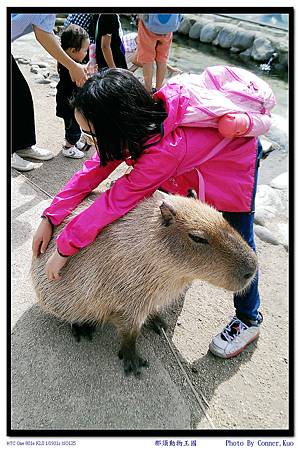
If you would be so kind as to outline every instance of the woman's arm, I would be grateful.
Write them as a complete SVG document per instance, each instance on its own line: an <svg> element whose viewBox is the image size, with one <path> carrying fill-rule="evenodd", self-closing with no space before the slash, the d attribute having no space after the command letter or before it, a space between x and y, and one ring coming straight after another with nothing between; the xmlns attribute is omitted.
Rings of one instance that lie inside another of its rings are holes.
<svg viewBox="0 0 300 450"><path fill-rule="evenodd" d="M185 143L180 144L181 151L175 152L177 155L171 153L168 145L166 151L162 151L153 147L147 150L147 154L143 154L136 163L134 169L117 180L111 188L100 195L92 205L72 219L64 228L57 238L57 246L59 253L65 256L72 256L81 249L91 244L102 229L109 224L123 216L137 205L138 202L150 195L166 181L175 174L179 162L178 157L178 153L182 155L185 151Z"/></svg>
<svg viewBox="0 0 300 450"><path fill-rule="evenodd" d="M114 63L113 55L111 49L111 35L107 34L102 36L101 37L101 49L106 62L109 68L116 68L115 61Z"/></svg>
<svg viewBox="0 0 300 450"><path fill-rule="evenodd" d="M77 86L82 86L87 79L87 75L84 66L76 62L70 58L67 54L61 47L58 40L53 32L48 32L44 31L36 25L33 25L33 29L37 40L45 49L50 55L69 70L72 81L76 82Z"/></svg>
<svg viewBox="0 0 300 450"><path fill-rule="evenodd" d="M120 160L110 162L105 166L100 166L100 159L96 151L94 155L90 160L85 161L82 169L75 173L68 183L64 187L54 198L51 204L43 213L44 216L48 218L53 225L58 225L79 205L81 201L107 177L122 161Z"/></svg>

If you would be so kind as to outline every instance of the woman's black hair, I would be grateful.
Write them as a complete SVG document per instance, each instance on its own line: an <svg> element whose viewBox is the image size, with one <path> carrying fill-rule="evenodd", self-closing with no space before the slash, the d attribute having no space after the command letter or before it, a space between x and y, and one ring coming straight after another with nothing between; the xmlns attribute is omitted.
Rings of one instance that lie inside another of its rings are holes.
<svg viewBox="0 0 300 450"><path fill-rule="evenodd" d="M70 24L69 26L65 28L61 34L61 47L65 50L66 50L70 48L74 48L77 52L78 50L79 52L82 47L82 42L87 39L89 39L89 35L88 34L81 26L74 24Z"/></svg>
<svg viewBox="0 0 300 450"><path fill-rule="evenodd" d="M106 165L110 161L124 158L124 151L128 150L133 159L137 159L145 147L146 141L151 137L162 133L162 123L167 116L162 100L155 100L132 73L124 69L106 69L88 79L72 101L72 105L87 121L94 128L97 139L97 145L99 150L101 165Z"/></svg>

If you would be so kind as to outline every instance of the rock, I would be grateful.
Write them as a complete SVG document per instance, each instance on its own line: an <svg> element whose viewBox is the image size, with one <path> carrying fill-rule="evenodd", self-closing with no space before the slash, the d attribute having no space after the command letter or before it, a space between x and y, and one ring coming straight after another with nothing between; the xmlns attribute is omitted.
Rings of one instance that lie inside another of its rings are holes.
<svg viewBox="0 0 300 450"><path fill-rule="evenodd" d="M289 140L288 139L288 120L285 118L276 114L272 113L272 124L269 130L266 134L267 137L278 144L284 149L287 151L288 147Z"/></svg>
<svg viewBox="0 0 300 450"><path fill-rule="evenodd" d="M47 68L50 66L47 63L39 61L31 60L30 64L33 66L38 66L40 68Z"/></svg>
<svg viewBox="0 0 300 450"><path fill-rule="evenodd" d="M188 35L191 27L191 23L189 19L188 18L184 18L181 22L178 31L178 33L185 35Z"/></svg>
<svg viewBox="0 0 300 450"><path fill-rule="evenodd" d="M247 62L251 58L252 48L248 49L240 53L239 56L241 60Z"/></svg>
<svg viewBox="0 0 300 450"><path fill-rule="evenodd" d="M14 58L19 62L17 63L25 65L30 64L30 61L28 59L20 57Z"/></svg>
<svg viewBox="0 0 300 450"><path fill-rule="evenodd" d="M199 39L200 37L200 33L203 26L201 21L198 22L198 21L194 23L190 29L189 33L189 37L192 39Z"/></svg>
<svg viewBox="0 0 300 450"><path fill-rule="evenodd" d="M51 80L47 78L46 78L41 74L40 73L36 75L35 80L37 83L42 84L50 84L51 82Z"/></svg>
<svg viewBox="0 0 300 450"><path fill-rule="evenodd" d="M281 39L276 42L276 47L277 51L285 53L288 53L289 49L288 40L286 37L283 39Z"/></svg>
<svg viewBox="0 0 300 450"><path fill-rule="evenodd" d="M270 182L270 186L276 189L287 189L288 187L288 172L284 172L276 177Z"/></svg>
<svg viewBox="0 0 300 450"><path fill-rule="evenodd" d="M260 225L265 226L267 222L271 220L276 216L276 212L274 209L274 208L267 206L266 207L260 206L255 207L254 222Z"/></svg>
<svg viewBox="0 0 300 450"><path fill-rule="evenodd" d="M217 36L221 28L221 26L213 23L207 23L201 30L200 37L200 41L204 43L211 43Z"/></svg>
<svg viewBox="0 0 300 450"><path fill-rule="evenodd" d="M50 74L49 70L41 70L40 73L45 77L43 78L48 78Z"/></svg>
<svg viewBox="0 0 300 450"><path fill-rule="evenodd" d="M232 46L235 47L239 48L241 50L245 50L251 47L255 38L256 34L242 29L238 29L235 36L233 43L232 41Z"/></svg>
<svg viewBox="0 0 300 450"><path fill-rule="evenodd" d="M269 60L269 59L275 51L275 49L272 45L270 40L268 38L262 37L258 37L254 40L253 44L251 56L256 61L265 61Z"/></svg>
<svg viewBox="0 0 300 450"><path fill-rule="evenodd" d="M40 72L40 70L38 65L32 65L30 68L30 72L34 73L35 74L41 73Z"/></svg>
<svg viewBox="0 0 300 450"><path fill-rule="evenodd" d="M279 245L280 243L274 236L266 227L254 224L254 231L257 236L263 241L269 243L273 245Z"/></svg>
<svg viewBox="0 0 300 450"><path fill-rule="evenodd" d="M233 25L226 25L220 31L218 35L219 45L220 47L225 48L229 48L232 46L236 36L237 32L237 27Z"/></svg>
<svg viewBox="0 0 300 450"><path fill-rule="evenodd" d="M240 49L236 47L231 47L230 50L231 53L236 54L240 52Z"/></svg>
<svg viewBox="0 0 300 450"><path fill-rule="evenodd" d="M269 154L275 150L279 150L280 148L281 147L277 144L269 140L268 138L264 137L260 137L260 141L262 146L262 159L266 159Z"/></svg>
<svg viewBox="0 0 300 450"><path fill-rule="evenodd" d="M262 208L266 209L270 212L275 214L279 211L282 211L283 207L282 201L278 193L271 187L267 185L258 185L257 188L256 198L255 200L256 208Z"/></svg>
<svg viewBox="0 0 300 450"><path fill-rule="evenodd" d="M265 210L261 208L257 208L255 211L254 218L254 223L263 226L265 226L268 219L269 218L273 217L273 214L270 213L270 216L268 216L265 214Z"/></svg>
<svg viewBox="0 0 300 450"><path fill-rule="evenodd" d="M289 238L288 237L289 234L288 225L287 223L278 223L277 225L279 232L280 235L282 239L281 238L281 243L286 247L284 248L288 247Z"/></svg>
<svg viewBox="0 0 300 450"><path fill-rule="evenodd" d="M212 41L212 45L217 46L219 45L219 41L218 34L215 39Z"/></svg>

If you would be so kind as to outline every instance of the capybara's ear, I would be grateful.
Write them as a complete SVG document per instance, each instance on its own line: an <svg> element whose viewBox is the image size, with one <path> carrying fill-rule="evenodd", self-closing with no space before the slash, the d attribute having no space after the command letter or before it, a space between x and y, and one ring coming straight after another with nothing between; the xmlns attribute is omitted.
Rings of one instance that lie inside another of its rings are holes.
<svg viewBox="0 0 300 450"><path fill-rule="evenodd" d="M193 198L197 200L198 198L195 190L191 188L189 188L188 191L187 197L189 198Z"/></svg>
<svg viewBox="0 0 300 450"><path fill-rule="evenodd" d="M164 225L167 226L171 225L174 221L176 216L176 211L174 207L165 201L164 200L160 206L160 210L162 215Z"/></svg>

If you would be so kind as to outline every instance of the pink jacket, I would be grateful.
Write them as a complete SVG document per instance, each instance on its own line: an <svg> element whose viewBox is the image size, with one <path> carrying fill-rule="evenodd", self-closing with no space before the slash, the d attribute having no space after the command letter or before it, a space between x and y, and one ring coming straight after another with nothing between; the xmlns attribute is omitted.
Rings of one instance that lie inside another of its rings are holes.
<svg viewBox="0 0 300 450"><path fill-rule="evenodd" d="M170 79L168 83L172 83L184 85L189 93L190 97L189 105L187 109L181 125L208 127L212 127L217 128L220 117L228 113L242 112L247 114L250 120L250 124L243 136L258 136L266 133L269 129L272 123L270 110L276 105L276 100L271 88L266 82L251 72L238 67L220 65L206 68L201 74L186 74L178 75Z"/></svg>
<svg viewBox="0 0 300 450"><path fill-rule="evenodd" d="M160 142L144 150L143 154L135 161L127 158L126 163L133 166L133 170L119 178L110 189L100 194L93 204L73 218L63 229L57 237L57 246L60 253L67 256L71 256L94 241L99 232L106 226L124 215L132 209L143 199L159 188L174 194L187 195L188 188L194 188L200 199L212 205L220 211L247 212L252 211L257 151L257 139L241 137L233 139L223 138L215 128L202 128L193 123L194 127L182 123L190 104L190 94L184 86L174 84L164 86L156 95L164 100L168 116L163 123L164 135ZM82 200L89 193L101 183L122 161L113 161L104 166L100 165L98 154L96 152L92 159L85 162L82 169L76 173L60 192L56 195L51 204L44 212L54 225L59 225ZM157 136L148 141L149 143L157 141Z"/></svg>

